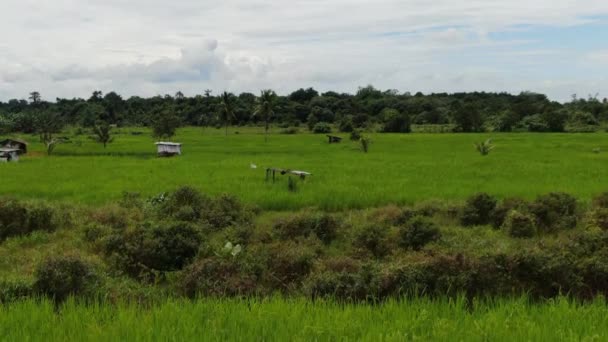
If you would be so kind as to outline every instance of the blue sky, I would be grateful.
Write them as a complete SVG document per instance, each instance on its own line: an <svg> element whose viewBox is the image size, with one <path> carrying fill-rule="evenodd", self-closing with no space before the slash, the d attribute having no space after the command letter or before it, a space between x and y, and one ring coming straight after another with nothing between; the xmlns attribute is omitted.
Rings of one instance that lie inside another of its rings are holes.
<svg viewBox="0 0 608 342"><path fill-rule="evenodd" d="M57 0L50 2L39 0L4 0L0 17L0 39L0 99L25 98L30 91L37 90L47 99L58 97L88 97L93 90L117 91L125 96L171 94L181 91L188 95L201 94L204 89L257 92L268 87L284 93L303 87L351 92L367 84L409 92L504 91L515 93L522 91L542 92L559 101L568 100L572 94L608 96L608 0L515 0L507 1L485 0L296 0L177 0L170 3L163 0Z"/></svg>

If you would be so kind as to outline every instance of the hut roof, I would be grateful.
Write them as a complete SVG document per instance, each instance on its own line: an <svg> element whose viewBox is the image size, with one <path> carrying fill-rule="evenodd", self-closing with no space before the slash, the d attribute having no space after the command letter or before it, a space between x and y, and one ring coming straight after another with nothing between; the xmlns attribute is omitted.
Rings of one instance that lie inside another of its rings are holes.
<svg viewBox="0 0 608 342"><path fill-rule="evenodd" d="M177 146L181 146L182 145L181 143L167 142L157 142L154 144L159 145Z"/></svg>
<svg viewBox="0 0 608 342"><path fill-rule="evenodd" d="M28 142L25 141L20 139L11 138L7 138L7 139L2 140L1 139L0 144L5 144L9 142L14 142L22 144L28 145Z"/></svg>

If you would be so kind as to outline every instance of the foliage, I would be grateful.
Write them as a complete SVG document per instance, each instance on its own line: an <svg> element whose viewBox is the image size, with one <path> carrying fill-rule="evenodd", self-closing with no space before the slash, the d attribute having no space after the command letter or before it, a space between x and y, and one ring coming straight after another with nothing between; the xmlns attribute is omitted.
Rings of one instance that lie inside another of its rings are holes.
<svg viewBox="0 0 608 342"><path fill-rule="evenodd" d="M268 133L271 121L274 115L274 108L276 100L276 93L269 89L265 90L262 90L260 96L257 100L254 115L261 118L263 120L265 128L265 140L267 140Z"/></svg>
<svg viewBox="0 0 608 342"><path fill-rule="evenodd" d="M431 242L439 240L442 237L439 229L429 218L421 216L416 216L409 220L404 227L400 229L400 245L405 248L410 248L414 250L419 250L427 244Z"/></svg>
<svg viewBox="0 0 608 342"><path fill-rule="evenodd" d="M325 213L315 212L302 212L302 213L291 215L276 222L273 227L273 231L275 235L282 239L294 239L300 237L307 237L313 234L322 241L327 244L331 242L337 236L337 230L341 223L333 216Z"/></svg>
<svg viewBox="0 0 608 342"><path fill-rule="evenodd" d="M234 96L226 91L221 94L220 98L219 115L220 120L223 124L225 128L225 135L228 136L228 127L230 123L235 117L234 110L234 106L233 101Z"/></svg>
<svg viewBox="0 0 608 342"><path fill-rule="evenodd" d="M487 155L491 152L490 151L494 149L494 146L491 139L488 139L480 143L475 143L476 150L483 156Z"/></svg>
<svg viewBox="0 0 608 342"><path fill-rule="evenodd" d="M497 204L497 199L494 197L486 193L478 193L468 198L462 211L461 218L461 223L465 226L483 225L491 223L491 214Z"/></svg>
<svg viewBox="0 0 608 342"><path fill-rule="evenodd" d="M355 231L353 239L353 246L366 250L372 253L373 256L380 258L390 253L390 247L388 241L388 228L381 225L372 223L371 225L365 225Z"/></svg>
<svg viewBox="0 0 608 342"><path fill-rule="evenodd" d="M58 302L64 301L68 296L75 295L90 295L98 285L99 277L95 272L93 266L79 257L71 255L69 256L62 256L50 257L44 260L35 270L35 280L33 286L34 291L52 298Z"/></svg>
<svg viewBox="0 0 608 342"><path fill-rule="evenodd" d="M384 124L382 130L383 132L402 133L407 133L411 132L411 128L409 116L398 111L394 109L386 109L380 114L382 115Z"/></svg>
<svg viewBox="0 0 608 342"><path fill-rule="evenodd" d="M559 192L554 192L540 196L530 205L530 210L536 217L537 224L540 230L547 232L551 232L564 229L570 229L575 227L578 219L577 214L577 203L576 198L568 194Z"/></svg>
<svg viewBox="0 0 608 342"><path fill-rule="evenodd" d="M511 210L507 215L502 227L511 237L520 238L530 238L535 236L537 231L535 220L534 216L530 214L520 212L516 210Z"/></svg>
<svg viewBox="0 0 608 342"><path fill-rule="evenodd" d="M506 218L510 211L514 210L521 211L527 211L529 208L529 204L524 200L520 198L514 197L504 198L500 203L498 203L490 215L491 216L492 226L497 229L502 227L503 223L505 222Z"/></svg>
<svg viewBox="0 0 608 342"><path fill-rule="evenodd" d="M153 132L152 134L154 138L162 139L166 139L170 138L174 136L177 128L181 125L181 120L178 116L174 114L171 108L162 108L157 111L154 115L151 120L151 125Z"/></svg>
<svg viewBox="0 0 608 342"><path fill-rule="evenodd" d="M0 241L9 237L26 235L35 231L42 231L51 232L57 229L56 209L42 202L36 203L29 203L10 198L0 198Z"/></svg>
<svg viewBox="0 0 608 342"><path fill-rule="evenodd" d="M326 133L331 133L332 130L330 124L329 124L325 122L319 122L315 124L312 130L312 132L317 134Z"/></svg>
<svg viewBox="0 0 608 342"><path fill-rule="evenodd" d="M98 122L93 128L93 132L94 134L93 139L97 142L103 144L104 148L106 148L107 144L112 142L113 141L113 137L111 135L111 125L108 123L104 121L100 122Z"/></svg>
<svg viewBox="0 0 608 342"><path fill-rule="evenodd" d="M371 139L367 136L361 136L359 140L361 148L361 150L365 153L367 153L369 149L369 147L371 143Z"/></svg>

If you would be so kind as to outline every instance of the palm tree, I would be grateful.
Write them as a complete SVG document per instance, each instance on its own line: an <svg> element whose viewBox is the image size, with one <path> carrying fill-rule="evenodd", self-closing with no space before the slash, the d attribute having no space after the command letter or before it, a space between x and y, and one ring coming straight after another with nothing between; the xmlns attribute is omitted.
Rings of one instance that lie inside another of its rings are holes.
<svg viewBox="0 0 608 342"><path fill-rule="evenodd" d="M265 123L265 141L267 141L267 136L270 124L271 119L274 114L274 105L276 94L273 90L267 89L269 90L262 90L260 96L257 100L256 108L253 116L259 116Z"/></svg>
<svg viewBox="0 0 608 342"><path fill-rule="evenodd" d="M234 113L233 104L233 100L230 93L226 92L221 93L220 100L221 100L220 105L220 118L225 126L225 131L226 137L228 134L228 126L231 120L235 117Z"/></svg>

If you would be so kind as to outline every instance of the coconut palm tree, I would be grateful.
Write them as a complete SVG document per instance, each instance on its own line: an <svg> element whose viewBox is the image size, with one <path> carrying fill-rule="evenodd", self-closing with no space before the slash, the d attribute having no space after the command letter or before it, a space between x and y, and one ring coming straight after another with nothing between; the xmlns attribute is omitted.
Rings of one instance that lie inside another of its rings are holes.
<svg viewBox="0 0 608 342"><path fill-rule="evenodd" d="M234 112L234 108L232 96L229 92L224 91L220 96L220 109L219 113L221 121L225 124L225 135L228 136L228 126L231 120L235 118Z"/></svg>
<svg viewBox="0 0 608 342"><path fill-rule="evenodd" d="M274 105L276 97L276 93L272 90L268 89L269 90L262 90L260 96L257 100L256 108L253 116L258 116L264 121L265 125L265 141L267 141L267 137L271 119L274 114Z"/></svg>

